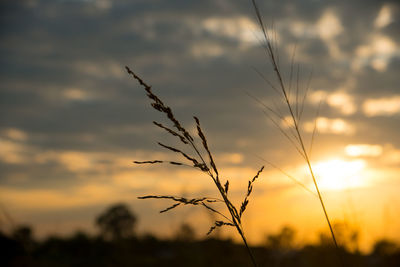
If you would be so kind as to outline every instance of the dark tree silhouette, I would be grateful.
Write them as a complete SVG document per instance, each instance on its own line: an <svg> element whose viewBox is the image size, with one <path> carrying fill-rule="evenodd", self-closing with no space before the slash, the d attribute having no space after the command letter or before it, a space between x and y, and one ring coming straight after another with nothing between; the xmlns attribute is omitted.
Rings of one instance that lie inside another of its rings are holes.
<svg viewBox="0 0 400 267"><path fill-rule="evenodd" d="M181 224L175 235L175 239L176 241L187 242L193 242L196 238L196 233L194 229L190 224L184 223L182 224Z"/></svg>
<svg viewBox="0 0 400 267"><path fill-rule="evenodd" d="M293 249L294 245L294 241L295 235L296 233L294 229L288 226L286 226L281 229L279 233L271 235L266 236L266 245L268 248L285 251L288 250Z"/></svg>
<svg viewBox="0 0 400 267"><path fill-rule="evenodd" d="M27 225L21 225L17 227L16 227L13 232L12 234L12 238L18 242L19 242L26 251L30 251L32 250L34 245L34 241L33 232L31 227Z"/></svg>
<svg viewBox="0 0 400 267"><path fill-rule="evenodd" d="M379 240L374 244L372 254L374 255L385 256L393 254L399 251L400 251L400 247L394 242L390 240L384 239L380 240Z"/></svg>
<svg viewBox="0 0 400 267"><path fill-rule="evenodd" d="M105 238L114 240L118 240L129 237L133 236L134 232L134 228L136 224L137 218L129 209L126 204L115 204L109 208L103 213L98 216L95 223L100 229L101 233Z"/></svg>

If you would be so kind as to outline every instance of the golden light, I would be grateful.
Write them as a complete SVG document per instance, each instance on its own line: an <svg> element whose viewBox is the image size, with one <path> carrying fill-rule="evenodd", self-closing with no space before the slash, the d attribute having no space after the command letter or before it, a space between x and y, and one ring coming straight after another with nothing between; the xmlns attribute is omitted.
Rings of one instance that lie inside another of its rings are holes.
<svg viewBox="0 0 400 267"><path fill-rule="evenodd" d="M351 188L367 186L363 180L362 173L365 168L366 164L364 160L359 160L347 161L339 159L330 159L332 160L324 161L320 162L314 165L314 169L319 186L321 190L343 190Z"/></svg>
<svg viewBox="0 0 400 267"><path fill-rule="evenodd" d="M345 149L346 154L353 157L366 156L374 157L379 156L382 154L383 150L382 146L378 145L362 144L350 144L352 145L347 145Z"/></svg>

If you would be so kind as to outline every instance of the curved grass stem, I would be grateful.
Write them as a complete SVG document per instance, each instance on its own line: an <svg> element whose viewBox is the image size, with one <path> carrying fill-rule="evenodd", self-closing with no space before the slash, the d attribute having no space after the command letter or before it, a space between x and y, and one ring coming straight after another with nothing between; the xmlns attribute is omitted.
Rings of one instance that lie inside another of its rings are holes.
<svg viewBox="0 0 400 267"><path fill-rule="evenodd" d="M329 227L332 238L342 266L344 266L335 234L332 226L321 194L316 179L310 160L309 155L305 147L302 134L301 133L299 125L301 118L302 111L307 91L303 99L301 108L299 112L299 97L298 74L297 77L297 85L296 94L295 111L289 98L291 83L290 81L289 92L286 88L279 65L277 61L277 52L269 36L258 6L256 0L251 0L253 6L255 11L257 20L264 37L265 41L264 49L269 59L278 81L280 91L289 113L293 121L293 127L297 136L296 140L299 146L295 145L296 148L306 162L316 190L326 220ZM292 76L293 64L293 56L292 58L291 72L290 76ZM297 73L299 73L298 69Z"/></svg>

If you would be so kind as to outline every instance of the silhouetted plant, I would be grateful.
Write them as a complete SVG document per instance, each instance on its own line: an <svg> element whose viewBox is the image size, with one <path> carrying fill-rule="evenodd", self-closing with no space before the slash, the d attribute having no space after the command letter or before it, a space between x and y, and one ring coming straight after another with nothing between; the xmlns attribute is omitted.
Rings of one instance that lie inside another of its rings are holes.
<svg viewBox="0 0 400 267"><path fill-rule="evenodd" d="M265 113L268 117L281 132L291 143L304 160L306 164L315 187L316 192L329 228L333 242L337 250L342 266L344 264L340 255L340 251L335 234L324 203L310 159L310 156L316 130L316 123L314 123L314 129L311 138L310 147L306 147L304 135L301 129L302 117L304 113L304 104L308 94L309 84L307 86L303 96L300 96L299 83L299 68L297 68L297 79L295 93L291 92L293 75L294 59L294 52L293 54L289 82L285 82L279 63L279 59L278 48L275 44L273 38L266 27L256 0L251 0L255 11L257 20L264 39L263 47L267 57L270 62L277 81L277 86L264 77L260 72L260 74L274 91L278 94L280 99L286 107L286 111L289 115L289 120L277 107L270 107L261 102L265 109ZM288 126L288 130L282 129L280 122L285 122Z"/></svg>
<svg viewBox="0 0 400 267"><path fill-rule="evenodd" d="M194 139L190 134L179 122L174 116L170 108L163 103L157 96L152 93L151 87L135 74L126 66L127 71L147 90L147 95L153 102L151 107L165 114L172 124L174 128L172 129L157 122L154 122L155 125L165 130L170 134L177 137L185 145L192 148L194 155L189 155L176 148L159 143L160 146L176 153L180 154L189 162L191 166L209 175L213 180L219 191L223 201L226 205L230 214L230 219L210 206L212 203L219 200L207 198L200 198L188 199L180 197L170 196L156 196L152 195L140 197L142 199L153 198L173 200L176 203L160 212L165 212L182 205L200 205L224 217L225 221L216 221L209 233L218 227L225 226L231 226L235 227L248 248L241 224L241 217L248 203L248 198L252 190L254 182L263 168L256 175L249 183L247 193L239 210L232 204L228 197L229 180L222 186L216 165L209 149L207 141L201 129L199 119L194 117L197 126L198 136L202 142L202 146L207 153L205 157L196 145ZM255 10L257 20L264 39L264 50L276 76L278 85L276 86L271 82L263 77L271 88L279 95L280 99L286 107L286 111L289 115L289 119L277 108L272 108L262 103L265 108L265 113L268 117L290 142L305 161L314 184L317 196L328 224L333 242L338 252L340 252L336 237L332 226L311 164L310 157L313 142L316 131L316 122L311 138L311 143L310 147L306 147L304 135L301 129L302 118L303 114L305 101L308 93L309 85L307 85L304 95L300 96L299 83L299 67L297 70L297 82L294 94L291 91L292 87L294 59L294 52L293 54L289 82L284 81L281 69L279 65L279 57L276 46L265 25L256 0L250 0ZM186 163L170 161L152 160L150 161L135 161L136 164L145 164L168 163L174 165L189 165ZM281 121L286 123L289 127L285 131L280 124ZM309 191L303 184L285 173L290 178ZM255 261L250 250L249 252L255 265ZM208 161L204 159L208 157Z"/></svg>
<svg viewBox="0 0 400 267"><path fill-rule="evenodd" d="M229 187L229 180L222 182L217 166L213 157L206 138L201 128L199 119L194 116L198 138L202 144L202 148L197 145L195 139L178 120L173 113L170 107L166 106L161 99L152 92L151 87L147 84L128 67L126 67L127 72L143 86L147 94L147 97L152 101L151 106L156 110L164 114L172 125L172 128L157 122L153 122L156 126L161 128L171 135L177 137L183 145L192 151L192 154L186 153L179 149L159 142L158 144L164 148L180 155L186 162L167 161L159 160L133 161L137 164L153 164L166 163L180 166L184 165L189 166L208 175L216 186L220 194L221 198L212 198L208 197L190 198L181 197L166 195L150 195L139 197L139 199L165 199L172 200L174 204L161 211L161 213L169 211L181 205L186 205L201 206L221 216L224 220L217 220L207 234L209 234L218 227L227 226L235 227L242 239L247 249L253 264L257 266L256 262L247 242L242 225L242 216L246 209L249 202L249 198L252 192L254 183L257 179L264 168L263 166L252 179L248 183L247 192L239 209L232 203L228 195ZM224 215L223 212L217 210L213 205L216 202L224 203L230 215Z"/></svg>
<svg viewBox="0 0 400 267"><path fill-rule="evenodd" d="M337 239L341 247L342 247L348 251L355 252L359 252L359 247L358 243L359 239L359 229L356 227L349 224L345 222L333 222L332 226L334 230ZM330 234L325 232L321 232L319 236L319 241L321 246L332 246L331 238Z"/></svg>

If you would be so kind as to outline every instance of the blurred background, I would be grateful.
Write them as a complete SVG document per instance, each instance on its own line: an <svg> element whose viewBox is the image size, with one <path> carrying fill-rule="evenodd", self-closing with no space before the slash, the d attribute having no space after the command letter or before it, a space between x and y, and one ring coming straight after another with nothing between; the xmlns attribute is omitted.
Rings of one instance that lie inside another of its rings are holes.
<svg viewBox="0 0 400 267"><path fill-rule="evenodd" d="M238 206L246 193L248 182L263 164L266 168L256 183L243 222L251 245L264 245L268 235L279 233L286 224L296 233L293 243L298 246L318 242L328 229L318 199L265 161L272 163L294 177L310 190L314 190L304 162L292 145L263 113L265 109L254 98L268 105L284 106L259 73L276 85L273 71L262 47L263 42L250 1L124 0L5 0L0 3L0 226L2 233L10 233L22 224L31 226L38 241L53 236L66 237L78 231L98 235L95 218L114 203L125 203L135 215L136 235L150 235L166 239L175 237L182 224L189 225L199 239L203 238L217 217L198 207L179 207L168 213L158 213L173 203L167 201L137 200L138 196L153 194L175 195L187 197L218 196L210 178L195 170L179 166L143 166L132 164L134 160L171 160L177 157L156 144L158 140L174 146L177 142L152 124L153 120L165 123L165 119L152 109L143 89L124 70L126 64L153 87L155 93L173 108L177 118L194 132L193 114L199 117L222 177L230 179L230 196ZM368 253L377 240L387 239L399 243L400 234L400 140L398 136L400 121L400 5L398 1L364 0L301 1L259 1L260 9L276 46L285 81L289 84L292 69L292 88L298 88L300 100L307 91L301 128L309 146L315 124L317 131L312 148L312 160L330 218L347 235L355 234L353 248ZM239 240L234 230L224 228L214 235ZM284 129L291 127L283 121L279 125Z"/></svg>

